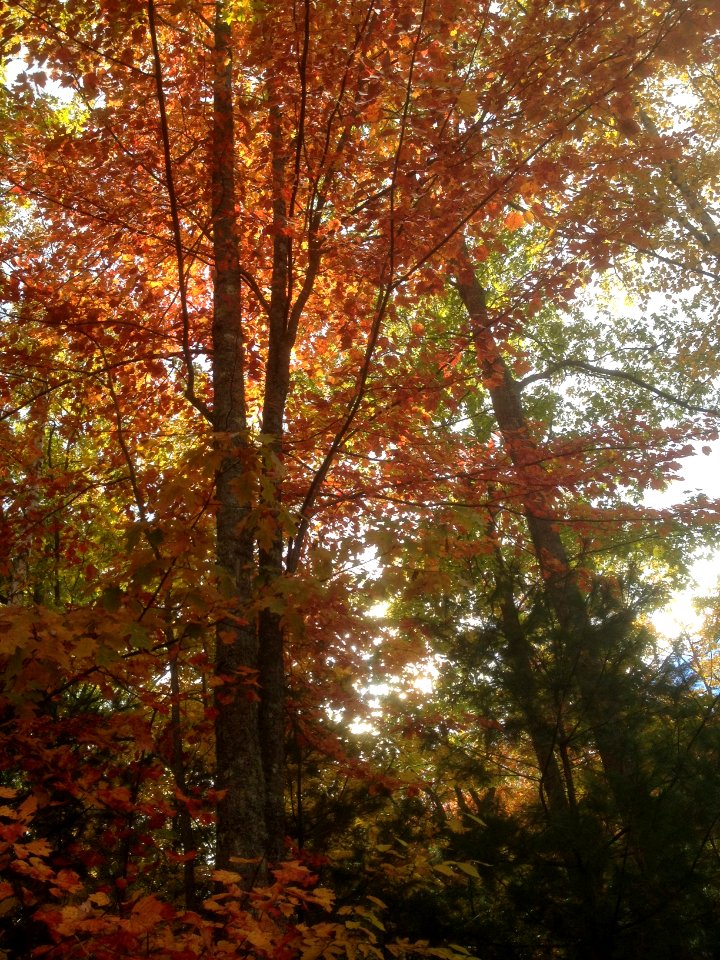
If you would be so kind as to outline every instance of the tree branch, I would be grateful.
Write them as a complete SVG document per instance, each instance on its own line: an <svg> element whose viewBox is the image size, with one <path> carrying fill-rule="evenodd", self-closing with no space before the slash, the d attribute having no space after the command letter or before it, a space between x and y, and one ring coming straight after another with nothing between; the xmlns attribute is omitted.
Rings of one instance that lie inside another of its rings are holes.
<svg viewBox="0 0 720 960"><path fill-rule="evenodd" d="M178 285L180 295L182 322L182 346L187 372L187 380L185 394L190 403L212 424L212 414L203 400L195 395L194 364L189 339L189 330L190 326L182 241L182 235L173 173L169 131L162 75L162 68L158 43L154 0L148 0L148 16L153 55L155 79L160 118L165 168L166 183L170 207L173 236L177 263Z"/></svg>
<svg viewBox="0 0 720 960"><path fill-rule="evenodd" d="M655 386L637 375L624 371L606 368L580 360L565 359L551 365L543 371L531 375L518 382L518 388L523 389L531 383L550 378L554 373L569 369L577 369L603 378L623 381L631 383L665 400L690 412L699 413L715 416L720 416L720 409L711 407L703 407L692 404L669 392Z"/></svg>

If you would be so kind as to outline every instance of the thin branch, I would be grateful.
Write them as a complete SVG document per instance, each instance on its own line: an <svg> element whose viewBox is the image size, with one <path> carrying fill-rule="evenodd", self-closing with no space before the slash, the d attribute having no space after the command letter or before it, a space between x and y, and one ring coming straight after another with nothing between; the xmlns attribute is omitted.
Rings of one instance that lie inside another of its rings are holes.
<svg viewBox="0 0 720 960"><path fill-rule="evenodd" d="M373 355L391 295L391 285L387 284L379 299L375 316L369 336L364 358L358 377L356 391L345 416L322 462L318 468L311 482L299 512L300 520L296 535L288 544L286 567L287 573L294 573L297 568L305 538L310 524L310 513L337 454L343 446L350 428L363 401Z"/></svg>
<svg viewBox="0 0 720 960"><path fill-rule="evenodd" d="M720 281L720 272L711 271L698 266L692 266L686 261L677 260L650 248L640 246L631 242L627 245L641 254L652 257L660 261L676 268L684 272L687 272L710 278L715 281Z"/></svg>
<svg viewBox="0 0 720 960"><path fill-rule="evenodd" d="M67 377L46 387L14 407L0 411L0 422L8 419L30 406L36 401L73 382L79 378L91 378L103 373L107 373L113 370L125 366L146 361L170 359L181 355L171 353L169 354L153 354L146 356L127 358L108 364L106 363L97 369L91 370L73 370L74 376Z"/></svg>
<svg viewBox="0 0 720 960"><path fill-rule="evenodd" d="M389 276L391 283L395 270L395 243L396 239L395 220L395 211L397 180L407 127L408 118L412 101L412 89L418 49L423 30L428 0L423 0L420 22L415 38L409 67L397 146L394 156L390 187L390 217L389 254L388 258Z"/></svg>
<svg viewBox="0 0 720 960"><path fill-rule="evenodd" d="M9 543L5 542L4 546L10 548L10 552L20 540L20 536L25 535L34 528L44 523L53 517L61 513L68 507L83 496L91 491L127 482L131 478L126 473L107 479L100 479L86 485L70 496L57 506L45 513L40 517L26 524L23 529L21 534Z"/></svg>
<svg viewBox="0 0 720 960"><path fill-rule="evenodd" d="M629 372L602 367L583 361L570 359L566 359L550 365L543 371L529 376L518 382L518 387L522 389L534 382L550 378L554 373L569 369L577 369L607 379L612 379L629 382L673 404L693 413L701 413L713 416L720 416L720 409L711 407L703 407L692 404L669 392L655 386L638 376Z"/></svg>
<svg viewBox="0 0 720 960"><path fill-rule="evenodd" d="M317 166L318 174L313 179L311 194L308 204L308 210L318 212L323 205L322 200L327 191L327 186L332 175L335 171L338 158L342 151L336 149L335 158L325 175L325 188L321 193L319 184L320 170L324 167L329 153L333 124L340 111L349 80L350 70L364 37L370 26L374 12L372 0L367 5L363 22L356 35L355 42L347 57L345 67L338 94L328 117L322 151ZM348 142L345 132L341 137L341 141Z"/></svg>
<svg viewBox="0 0 720 960"><path fill-rule="evenodd" d="M720 256L720 230L712 217L708 212L701 198L685 178L680 167L674 160L670 159L667 163L668 178L686 203L688 209L705 232L698 235L694 234L705 250L716 257ZM644 109L640 109L638 113L641 125L656 141L663 143L660 132L652 119Z"/></svg>
<svg viewBox="0 0 720 960"><path fill-rule="evenodd" d="M143 524L147 524L147 514L145 502L140 490L135 464L126 441L120 406L112 373L108 370L107 377L108 389L114 410L119 444L128 472L129 480L140 519Z"/></svg>
<svg viewBox="0 0 720 960"><path fill-rule="evenodd" d="M378 301L374 319L371 328L362 365L358 376L355 394L346 414L324 458L312 480L300 509L300 520L296 535L288 544L286 567L288 574L296 571L310 522L310 513L335 458L344 444L351 426L363 401L375 348L393 289L395 227L394 220L394 201L395 187L411 101L413 74L428 1L424 0L419 28L416 35L409 69L398 143L395 153L390 196L390 248L388 257L389 269L388 281Z"/></svg>
<svg viewBox="0 0 720 960"><path fill-rule="evenodd" d="M303 47L298 68L301 88L300 106L297 130L294 166L294 180L288 214L289 221L293 218L299 187L302 155L305 139L305 125L307 101L307 70L310 35L310 0L304 0L304 26Z"/></svg>
<svg viewBox="0 0 720 960"><path fill-rule="evenodd" d="M160 118L164 157L166 182L171 214L172 228L176 257L182 319L182 345L187 371L187 381L185 395L190 402L208 421L212 423L212 414L203 400L195 395L194 364L189 339L190 326L182 241L182 235L173 173L169 131L162 75L162 68L157 36L155 6L154 0L148 0L148 16L153 55L155 77Z"/></svg>
<svg viewBox="0 0 720 960"><path fill-rule="evenodd" d="M580 107L567 119L560 129L550 134L524 156L506 176L484 194L480 200L473 204L469 211L458 220L456 224L398 278L395 282L396 287L403 284L429 261L469 224L472 219L493 199L537 156L543 153L547 146L559 139L565 131L572 130L575 124L606 99L618 88L619 83L614 83L598 93L591 101ZM653 48L629 68L624 77L630 77L648 58L654 50L656 43Z"/></svg>

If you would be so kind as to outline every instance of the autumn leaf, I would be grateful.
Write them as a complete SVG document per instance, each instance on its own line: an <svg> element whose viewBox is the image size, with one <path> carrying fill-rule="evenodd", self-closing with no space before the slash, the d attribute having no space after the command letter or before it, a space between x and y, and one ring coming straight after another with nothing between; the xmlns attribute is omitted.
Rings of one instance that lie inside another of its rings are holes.
<svg viewBox="0 0 720 960"><path fill-rule="evenodd" d="M519 229L526 224L526 219L523 213L514 210L508 213L504 219L504 225L509 231L514 231Z"/></svg>
<svg viewBox="0 0 720 960"><path fill-rule="evenodd" d="M458 95L456 103L458 108L463 115L467 117L474 116L478 108L478 95L469 89L465 89Z"/></svg>
<svg viewBox="0 0 720 960"><path fill-rule="evenodd" d="M214 870L211 875L213 880L216 882L226 884L235 884L242 881L242 875L236 872L227 870Z"/></svg>
<svg viewBox="0 0 720 960"><path fill-rule="evenodd" d="M715 950L716 727L712 708L717 611L709 604L703 636L685 638L681 665L652 659L652 604L681 578L695 542L715 546L716 504L652 511L640 502L652 485L664 490L690 449L710 455L717 406L716 335L718 98L712 72L719 16L706 0L545 4L539 17L519 4L436 3L215 4L212 18L181 2L147 2L121 17L112 3L77 0L24 13L9 3L0 18L9 56L0 124L7 209L1 219L0 524L1 777L8 929L42 955L195 957L253 951L283 960L381 960L383 955L452 958L509 942L527 956L591 949L601 915L607 942L678 956ZM382 905L408 903L383 928ZM657 890L682 891L665 911ZM433 901L433 924L416 906ZM226 888L203 902L209 882Z"/></svg>

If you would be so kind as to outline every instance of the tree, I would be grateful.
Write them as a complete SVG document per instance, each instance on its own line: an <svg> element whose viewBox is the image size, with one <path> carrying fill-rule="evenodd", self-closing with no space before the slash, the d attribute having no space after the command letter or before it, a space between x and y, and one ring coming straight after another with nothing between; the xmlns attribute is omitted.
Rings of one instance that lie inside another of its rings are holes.
<svg viewBox="0 0 720 960"><path fill-rule="evenodd" d="M516 695L549 796L567 806L572 791L553 724L531 679L532 644L519 615L504 537L490 528L495 508L524 514L543 585L546 613L580 657L574 679L609 779L621 775L629 746L606 734L612 705L592 690L605 657L568 541L557 532L560 484L586 492L586 523L595 520L592 487L611 482L618 459L581 464L584 437L551 454L565 469L548 471L536 464L545 451L519 399L524 336L540 310L563 302L634 239L620 202L629 194L648 197L640 225L649 234L667 229L667 207L649 190L665 145L652 130L641 148L617 134L647 76L697 55L718 14L701 0L587 5L401 2L393 7L305 2L288 9L251 3L176 5L40 1L3 10L2 35L27 66L9 90L3 116L10 221L5 229L7 322L23 332L12 344L8 445L19 454L11 481L43 492L10 497L2 515L13 535L36 537L19 564L31 590L45 582L42 564L55 563L54 585L35 594L37 620L18 608L7 654L29 622L43 635L41 653L66 679L36 675L39 724L61 691L103 677L102 698L125 688L176 795L173 813L188 907L197 904L190 789L215 776L218 826L214 862L222 877L237 869L246 887L271 880L270 867L284 857L286 686L292 680L294 749L321 735L327 702L343 703L342 670L364 667L344 628L354 621L351 599L326 586L335 550L358 558L368 542L398 558L412 536L406 528L407 507L432 520L432 497L484 505L467 524L487 529L476 552L491 556ZM462 380L471 341L476 365L471 377L488 391L501 443L431 430L437 409L476 413ZM478 263L508 254L511 235L533 220L540 250L528 254L526 282L498 291L510 308L489 307ZM436 327L437 342L415 311L453 281L469 316L470 330ZM688 433L683 424L622 461L627 481L661 473ZM85 538L98 486L111 484L116 512L85 540L93 561L88 565L68 547L74 522ZM71 662L47 648L58 614L46 606L72 607ZM211 723L216 753L193 770L188 743ZM115 799L130 822L142 803L146 769ZM333 638L332 669L306 668L324 630ZM58 529L52 517L67 514L76 492L89 512ZM171 710L165 756L152 726L160 709ZM208 635L216 631L211 706L206 676ZM46 462L20 453L29 436L49 451ZM73 93L65 106L43 90L51 79ZM57 437L66 442L65 472L57 473ZM618 450L628 437L618 424L612 441ZM528 540L509 524L518 551ZM337 618L328 629L323 602ZM109 615L99 634L97 609Z"/></svg>

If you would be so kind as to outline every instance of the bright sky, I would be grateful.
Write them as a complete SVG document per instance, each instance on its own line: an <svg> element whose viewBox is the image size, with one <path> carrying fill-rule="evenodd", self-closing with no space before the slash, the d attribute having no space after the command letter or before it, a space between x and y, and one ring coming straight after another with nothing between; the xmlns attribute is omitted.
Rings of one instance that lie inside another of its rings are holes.
<svg viewBox="0 0 720 960"><path fill-rule="evenodd" d="M683 632L691 632L699 626L700 620L693 608L693 598L715 593L720 586L720 550L716 550L710 556L697 560L692 567L692 579L683 590L675 592L669 604L651 618L658 630L670 639L676 638ZM683 479L672 482L664 492L649 491L644 500L649 507L665 507L683 501L690 495L703 492L711 499L720 499L720 441L708 444L713 450L709 457L699 453L682 461Z"/></svg>

